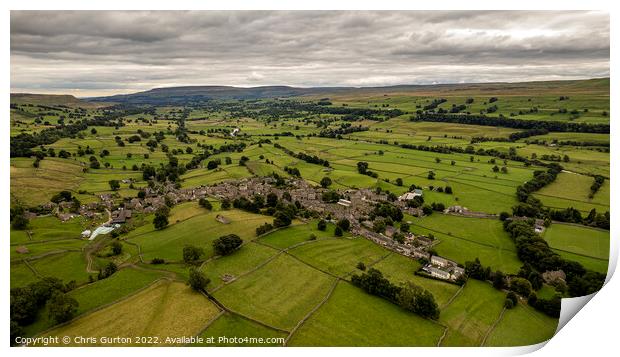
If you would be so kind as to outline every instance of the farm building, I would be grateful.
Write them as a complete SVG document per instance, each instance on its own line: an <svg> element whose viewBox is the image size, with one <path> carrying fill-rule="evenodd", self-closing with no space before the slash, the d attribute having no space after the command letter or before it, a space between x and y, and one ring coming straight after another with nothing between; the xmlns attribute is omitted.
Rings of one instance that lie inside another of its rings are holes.
<svg viewBox="0 0 620 357"><path fill-rule="evenodd" d="M391 226L387 226L385 230L385 235L389 237L393 237L394 235L397 231L395 227Z"/></svg>
<svg viewBox="0 0 620 357"><path fill-rule="evenodd" d="M230 222L231 221L227 218L223 216L218 214L215 219L219 222L223 224L229 224Z"/></svg>
<svg viewBox="0 0 620 357"><path fill-rule="evenodd" d="M415 191L405 193L397 198L400 201L407 201L412 200L416 197L421 197L424 195L423 194L422 190L418 189L413 190Z"/></svg>
<svg viewBox="0 0 620 357"><path fill-rule="evenodd" d="M340 200L336 203L338 204L345 207L349 207L351 205L351 201L344 199L338 199Z"/></svg>
<svg viewBox="0 0 620 357"><path fill-rule="evenodd" d="M448 272L438 268L428 265L423 268L423 270L427 272L432 276L438 278L447 280L450 279L451 274Z"/></svg>
<svg viewBox="0 0 620 357"><path fill-rule="evenodd" d="M444 258L437 256L432 256L431 259L431 264L436 265L442 267L446 267L450 265L450 261Z"/></svg>
<svg viewBox="0 0 620 357"><path fill-rule="evenodd" d="M125 223L127 219L130 219L132 215L132 211L128 209L121 209L112 213L112 219L111 224L116 224Z"/></svg>

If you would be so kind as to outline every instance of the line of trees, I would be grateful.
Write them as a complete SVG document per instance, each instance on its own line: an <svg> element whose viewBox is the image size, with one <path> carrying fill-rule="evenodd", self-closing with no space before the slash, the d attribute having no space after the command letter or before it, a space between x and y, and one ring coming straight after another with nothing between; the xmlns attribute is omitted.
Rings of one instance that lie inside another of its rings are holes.
<svg viewBox="0 0 620 357"><path fill-rule="evenodd" d="M295 153L291 150L275 142L274 147L280 149L289 155L309 163L314 164L325 166L325 167L329 167L329 161L321 158L316 155L309 155L303 152Z"/></svg>
<svg viewBox="0 0 620 357"><path fill-rule="evenodd" d="M525 120L521 119L511 119L500 116L496 117L481 115L453 114L420 113L415 116L411 117L410 121L442 122L501 127L505 127L519 129L544 129L553 132L572 132L595 133L610 133L610 126L607 124L591 124L574 122L554 121Z"/></svg>
<svg viewBox="0 0 620 357"><path fill-rule="evenodd" d="M77 286L74 280L66 285L59 279L51 277L46 277L36 282L30 283L24 287L12 288L10 291L10 321L11 345L15 345L15 338L24 335L23 327L32 324L37 318L40 312L46 305L48 309L49 318L56 323L62 323L68 321L74 317L77 311L79 305L77 301L66 294Z"/></svg>
<svg viewBox="0 0 620 357"><path fill-rule="evenodd" d="M566 274L569 294L574 297L586 295L596 292L602 287L605 280L605 275L600 273L585 269L580 263L573 261L566 260L556 253L549 247L547 242L534 232L532 223L524 220L519 221L515 220L506 220L503 225L504 229L515 242L519 259L534 270L538 272L554 271L561 270Z"/></svg>
<svg viewBox="0 0 620 357"><path fill-rule="evenodd" d="M385 278L379 270L371 268L367 271L359 275L352 275L351 280L352 284L362 289L370 294L378 296L383 298L423 317L435 320L439 318L440 312L439 308L432 293L410 282L400 286L395 285Z"/></svg>

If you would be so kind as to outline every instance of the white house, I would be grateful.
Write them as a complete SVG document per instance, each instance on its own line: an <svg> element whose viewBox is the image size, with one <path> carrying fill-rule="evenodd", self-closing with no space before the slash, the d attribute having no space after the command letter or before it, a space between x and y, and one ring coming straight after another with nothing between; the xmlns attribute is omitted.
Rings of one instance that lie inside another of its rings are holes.
<svg viewBox="0 0 620 357"><path fill-rule="evenodd" d="M426 269L431 276L436 277L442 279L450 279L450 275L451 275L449 272L430 266Z"/></svg>
<svg viewBox="0 0 620 357"><path fill-rule="evenodd" d="M405 201L412 200L416 197L420 197L423 196L422 190L416 189L412 192L408 192L398 197L398 200L401 201Z"/></svg>
<svg viewBox="0 0 620 357"><path fill-rule="evenodd" d="M436 265L442 267L446 267L449 265L449 261L448 260L438 256L432 256L431 259L431 264Z"/></svg>
<svg viewBox="0 0 620 357"><path fill-rule="evenodd" d="M351 201L344 199L338 199L340 200L336 203L338 204L345 207L349 207L351 205Z"/></svg>

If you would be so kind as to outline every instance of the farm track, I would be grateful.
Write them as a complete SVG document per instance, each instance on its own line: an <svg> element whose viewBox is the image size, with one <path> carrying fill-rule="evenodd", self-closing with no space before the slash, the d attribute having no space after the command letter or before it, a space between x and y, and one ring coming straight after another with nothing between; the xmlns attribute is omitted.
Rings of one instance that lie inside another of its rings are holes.
<svg viewBox="0 0 620 357"><path fill-rule="evenodd" d="M10 246L30 245L42 243L58 242L67 241L77 240L78 241L82 241L82 239L78 238L61 238L57 239L41 240L33 240L31 237L30 233L28 232L29 237L30 241L25 243L11 243Z"/></svg>
<svg viewBox="0 0 620 357"><path fill-rule="evenodd" d="M36 256L26 257L18 259L12 260L10 261L13 262L17 262L21 260L31 262L29 261L33 261L45 258L49 256L58 255L71 252L80 252L83 250L75 249L61 249L63 250L59 250L49 251Z"/></svg>
<svg viewBox="0 0 620 357"><path fill-rule="evenodd" d="M449 329L447 326L443 326L444 328L443 334L440 337L437 342L436 347L441 347L441 345L446 336Z"/></svg>
<svg viewBox="0 0 620 357"><path fill-rule="evenodd" d="M36 276L40 279L44 277L26 260L23 260L23 262L33 273Z"/></svg>
<svg viewBox="0 0 620 357"><path fill-rule="evenodd" d="M461 286L449 300L440 307L440 310L442 310L448 307L462 292L466 284L466 283L462 285Z"/></svg>
<svg viewBox="0 0 620 357"><path fill-rule="evenodd" d="M498 317L491 326L486 333L480 345L480 347L484 347L488 338L492 332L502 319L507 309L505 306Z"/></svg>

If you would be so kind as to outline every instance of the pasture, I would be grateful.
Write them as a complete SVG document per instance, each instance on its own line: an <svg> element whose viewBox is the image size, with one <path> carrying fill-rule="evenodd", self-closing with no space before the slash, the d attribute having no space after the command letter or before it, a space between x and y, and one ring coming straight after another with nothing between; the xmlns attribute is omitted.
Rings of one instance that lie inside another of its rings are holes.
<svg viewBox="0 0 620 357"><path fill-rule="evenodd" d="M472 279L469 279L462 291L447 307L442 310L439 321L448 326L448 331L445 337L442 341L441 346L480 346L485 336L498 318L503 308L505 293L494 289L490 284Z"/></svg>
<svg viewBox="0 0 620 357"><path fill-rule="evenodd" d="M329 299L298 329L289 342L290 346L435 346L443 332L444 328L436 323L420 317L378 297L370 295L346 282L340 281L336 287Z"/></svg>
<svg viewBox="0 0 620 357"><path fill-rule="evenodd" d="M224 211L212 212L208 211L171 225L162 230L157 230L149 223L139 229L133 231L126 236L127 241L140 245L144 261L149 261L154 258L161 258L167 261L177 262L182 260L182 250L185 245L193 245L204 249L206 258L211 257L214 253L212 245L213 241L223 235L233 233L238 235L245 240L249 240L255 236L255 229L262 224L273 221L271 217L249 213L235 209ZM230 220L229 224L220 223L215 219L219 213Z"/></svg>
<svg viewBox="0 0 620 357"><path fill-rule="evenodd" d="M506 310L503 316L488 337L484 346L493 346L497 347L504 346L522 346L531 345L543 342L551 338L555 333L559 321L549 317L535 310L530 307L520 303L512 309Z"/></svg>
<svg viewBox="0 0 620 357"><path fill-rule="evenodd" d="M298 261L287 254L283 254L250 274L244 276L216 291L213 295L228 308L245 315L281 329L290 330L325 297L334 281L331 277Z"/></svg>
<svg viewBox="0 0 620 357"><path fill-rule="evenodd" d="M153 345L148 341L143 344L134 342L134 336L151 336L159 338L161 345L165 345L165 337L178 337L195 335L211 320L216 317L219 311L206 297L193 291L183 283L166 281L162 281L126 299L108 307L78 318L69 323L42 334L42 336L58 336L113 337L117 336L130 338L132 342L111 344L114 346L125 345ZM79 346L94 345L86 343Z"/></svg>
<svg viewBox="0 0 620 357"><path fill-rule="evenodd" d="M404 220L412 222L411 231L415 234L432 234L440 241L435 247L438 254L462 264L468 261L473 261L478 257L484 266L489 266L493 269L509 273L516 273L522 264L517 257L514 243L507 233L503 231L502 222L498 219L461 217L434 213L430 216L419 218L406 215Z"/></svg>
<svg viewBox="0 0 620 357"><path fill-rule="evenodd" d="M574 260L583 264L586 268L605 273L607 270L610 248L610 235L609 231L575 225L555 223L545 230L543 237L554 250L566 259Z"/></svg>

